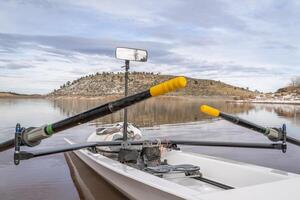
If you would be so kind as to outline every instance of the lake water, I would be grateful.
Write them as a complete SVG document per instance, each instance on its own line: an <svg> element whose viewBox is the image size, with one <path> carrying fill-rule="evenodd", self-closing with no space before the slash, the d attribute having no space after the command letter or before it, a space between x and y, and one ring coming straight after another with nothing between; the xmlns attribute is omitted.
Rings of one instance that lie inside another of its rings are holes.
<svg viewBox="0 0 300 200"><path fill-rule="evenodd" d="M198 111L199 105L208 104L216 107L227 113L232 113L249 120L265 126L278 127L286 122L289 135L300 139L300 106L294 105L239 104L230 104L223 101L193 98L164 97L151 99L133 106L129 108L129 121L134 123L141 127L145 138L157 138L201 140L256 142L269 142L264 136L222 120L213 120ZM82 180L88 185L88 189L94 199L121 199L125 197L104 181L98 177L72 154L70 155L79 171L70 170L66 161L64 154L60 154L42 157L24 161L18 166L13 165L13 150L0 153L0 191L1 199L69 199L92 198L84 197L82 191L87 188L79 188L74 174L79 174ZM38 126L57 121L66 117L107 102L107 100L65 99L52 100L40 99L0 99L0 142L13 137L15 124L20 122L23 127ZM211 147L180 147L185 151L207 154L274 168L300 174L300 148L288 144L288 152L284 154L277 150L246 149ZM83 142L94 129L104 124L117 122L122 120L123 112L118 112L108 116L55 135L47 140L43 141L41 145L35 148L45 148L65 144L63 137L68 138L77 142Z"/></svg>

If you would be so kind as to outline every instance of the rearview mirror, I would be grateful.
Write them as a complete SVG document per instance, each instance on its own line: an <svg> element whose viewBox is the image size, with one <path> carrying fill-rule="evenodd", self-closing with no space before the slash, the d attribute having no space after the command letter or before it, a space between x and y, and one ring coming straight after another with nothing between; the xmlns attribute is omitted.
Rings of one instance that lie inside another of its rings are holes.
<svg viewBox="0 0 300 200"><path fill-rule="evenodd" d="M117 47L116 50L115 54L117 59L133 61L144 62L148 61L147 60L148 54L146 50L138 49L129 48Z"/></svg>

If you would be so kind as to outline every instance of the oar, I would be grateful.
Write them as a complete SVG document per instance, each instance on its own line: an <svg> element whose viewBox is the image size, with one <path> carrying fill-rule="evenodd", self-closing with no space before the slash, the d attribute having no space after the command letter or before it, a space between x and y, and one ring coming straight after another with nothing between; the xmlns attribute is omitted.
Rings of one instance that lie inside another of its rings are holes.
<svg viewBox="0 0 300 200"><path fill-rule="evenodd" d="M206 105L202 105L201 107L200 105L200 111L214 117L220 117L228 121L238 125L255 131L261 133L266 136L272 141L280 141L284 139L283 136L283 132L285 132L285 130L281 130L273 128L269 128L261 126L243 119L236 116L232 115L222 112L215 108ZM288 142L292 144L300 146L300 141L296 139L289 136L286 136L286 142ZM285 129L285 126L283 126L283 129Z"/></svg>
<svg viewBox="0 0 300 200"><path fill-rule="evenodd" d="M172 145L179 145L196 146L222 147L245 148L268 149L273 149L282 150L283 145L279 143L247 143L227 142L205 141L183 140L145 140L143 141L127 141L128 144L133 145L142 145L147 144L158 145L156 144L166 145L166 147L172 148ZM77 150L90 147L117 146L121 146L124 141L102 141L100 142L89 142L78 144L74 144L66 146L55 147L41 150L29 151L31 152L25 151L21 151L17 154L15 154L15 160L25 160L30 159L36 157L44 156L53 154L65 152Z"/></svg>
<svg viewBox="0 0 300 200"><path fill-rule="evenodd" d="M93 120L110 114L117 111L141 101L153 97L157 96L180 89L185 87L187 82L184 77L177 77L154 86L147 90L115 101L111 102L105 104L81 113L76 115L54 123L46 125L37 128L19 129L18 127L16 132L20 132L21 144L29 146L35 146L39 144L42 140L49 137L54 134L73 127ZM13 147L12 140L10 140L3 143L3 146L0 146L0 151Z"/></svg>
<svg viewBox="0 0 300 200"><path fill-rule="evenodd" d="M11 139L0 143L0 152L7 150L14 147L14 139Z"/></svg>

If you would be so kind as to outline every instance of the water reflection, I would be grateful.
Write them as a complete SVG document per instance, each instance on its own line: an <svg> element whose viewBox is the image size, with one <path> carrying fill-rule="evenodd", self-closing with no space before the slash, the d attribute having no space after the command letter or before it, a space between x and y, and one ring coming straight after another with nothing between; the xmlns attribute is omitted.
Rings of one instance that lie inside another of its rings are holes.
<svg viewBox="0 0 300 200"><path fill-rule="evenodd" d="M128 117L129 121L143 127L149 127L162 124L170 124L190 122L205 120L210 117L199 112L199 106L202 104L207 104L217 107L225 112L232 113L236 113L247 112L255 107L250 104L229 104L224 101L217 100L213 100L189 97L190 98L172 97L157 97L159 98L154 98L144 101L132 106L128 110ZM59 99L53 100L53 104L54 108L59 108L64 115L70 116L103 104L111 100L112 99L78 99ZM95 120L96 124L108 124L118 122L123 120L123 111L119 111L111 115Z"/></svg>
<svg viewBox="0 0 300 200"><path fill-rule="evenodd" d="M276 113L279 117L287 118L291 120L291 121L295 123L299 123L300 121L300 106L298 105L279 105L277 104L273 105L263 104L258 106L258 109L262 109L262 108L268 112L272 113Z"/></svg>
<svg viewBox="0 0 300 200"><path fill-rule="evenodd" d="M277 113L278 116L290 119L291 121L295 123L299 123L300 121L300 108L299 106L287 105L285 106L274 106L273 109L274 112ZM270 107L269 110L272 110L272 107Z"/></svg>
<svg viewBox="0 0 300 200"><path fill-rule="evenodd" d="M225 101L196 98L162 97L147 100L129 108L129 121L134 122L143 128L144 137L161 137L181 139L200 140L257 142L270 142L262 135L221 120L207 122L208 116L201 114L198 109L200 104L208 104L216 107L227 113L232 113L249 120L262 125L279 127L283 122L287 124L289 135L300 139L300 106L288 105L246 104L238 104L226 103ZM41 199L79 199L81 194L77 194L67 165L62 154L37 158L23 162L19 167L13 166L13 151L0 152L0 175L3 180L0 184L0 193L4 199ZM112 99L78 99L0 99L0 140L13 136L15 123L19 122L25 127L42 125L60 120L64 118L108 102ZM264 150L197 147L182 147L183 150L236 160L293 172L300 173L299 167L300 163L300 148L290 145L286 154L272 150ZM64 136L76 142L83 142L95 130L95 126L122 121L124 114L120 111L113 114L97 120L91 123L77 127L56 135L42 142L38 148L52 147L56 145L64 145ZM95 193L94 197L100 198L102 194L106 194L105 198L124 198L102 180L91 178L92 172L84 168L83 172L88 176L84 179L84 173L80 174L85 185L94 184L96 187L91 187L90 192Z"/></svg>

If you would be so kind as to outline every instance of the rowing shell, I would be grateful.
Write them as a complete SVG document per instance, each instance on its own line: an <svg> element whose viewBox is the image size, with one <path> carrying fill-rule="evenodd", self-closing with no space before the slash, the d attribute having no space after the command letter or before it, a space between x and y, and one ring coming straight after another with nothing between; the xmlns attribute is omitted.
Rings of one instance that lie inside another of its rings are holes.
<svg viewBox="0 0 300 200"><path fill-rule="evenodd" d="M234 200L241 199L246 200L261 199L280 200L288 198L290 200L300 200L300 192L299 188L300 182L300 175L254 165L198 154L184 152L177 150L164 151L160 160L166 160L170 166L176 166L187 165L196 166L200 168L201 176L193 175L187 175L184 173L167 173L158 175L141 170L134 167L123 164L116 160L99 153L94 153L87 149L74 151L78 158L118 190L131 199L142 199L146 200L161 199L191 199L214 200ZM74 144L72 141L66 139L67 143ZM89 138L95 137L96 133L93 133Z"/></svg>

